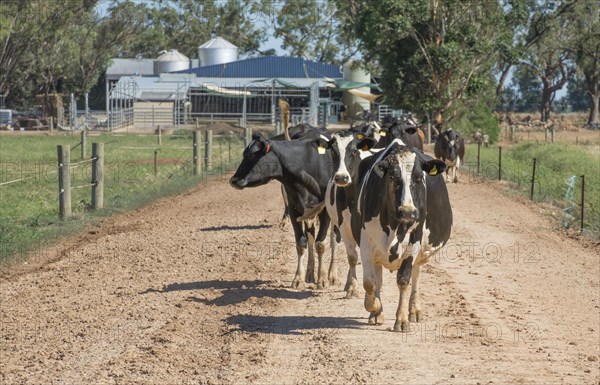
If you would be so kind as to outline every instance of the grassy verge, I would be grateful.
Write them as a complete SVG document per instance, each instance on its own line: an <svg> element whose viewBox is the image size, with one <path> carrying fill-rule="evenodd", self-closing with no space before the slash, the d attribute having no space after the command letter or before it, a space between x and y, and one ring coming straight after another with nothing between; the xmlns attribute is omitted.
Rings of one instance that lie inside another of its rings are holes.
<svg viewBox="0 0 600 385"><path fill-rule="evenodd" d="M577 177L573 194L574 206L566 219L568 225L578 227L580 218L579 207L581 192L581 175L585 175L585 216L584 227L587 233L596 238L600 235L600 156L575 145L556 144L546 145L528 142L502 150L502 180L509 182L514 189L529 197L531 193L531 183L533 171L533 159L536 158L536 173L533 197L534 201L551 203L563 210L566 206L565 195L567 191L567 180L572 176ZM479 175L484 178L493 179L498 179L498 169L499 151L497 147L481 148L480 171ZM467 147L468 170L472 175L477 173L477 146L472 145Z"/></svg>
<svg viewBox="0 0 600 385"><path fill-rule="evenodd" d="M192 134L182 133L177 135L163 137L160 147L155 136L103 134L89 136L86 151L87 160L81 163L79 135L60 135L30 136L6 135L0 136L0 265L16 260L37 248L43 247L57 238L74 232L97 220L98 216L134 209L160 197L177 193L235 168L241 159L243 143L239 137L222 137L214 139L212 150L212 170L199 176L193 176L192 150ZM58 144L71 146L72 217L61 221L58 216L57 148ZM90 159L92 142L104 142L105 152L104 210L91 211L91 165ZM200 155L204 158L204 143ZM156 150L156 170L154 159ZM5 184L20 179L25 180Z"/></svg>

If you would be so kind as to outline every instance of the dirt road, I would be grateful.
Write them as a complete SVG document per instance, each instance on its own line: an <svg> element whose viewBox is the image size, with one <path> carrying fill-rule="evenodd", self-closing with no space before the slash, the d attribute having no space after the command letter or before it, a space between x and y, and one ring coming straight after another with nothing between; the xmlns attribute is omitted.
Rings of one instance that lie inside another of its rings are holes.
<svg viewBox="0 0 600 385"><path fill-rule="evenodd" d="M288 288L295 272L295 253L291 228L277 228L283 207L278 183L237 192L223 180L208 183L180 196L164 199L139 211L107 219L103 224L72 240L64 249L46 249L33 256L29 264L3 271L0 282L0 383L114 384L222 384L241 383L264 384L515 384L600 384L600 259L598 249L586 248L556 232L539 207L501 192L497 184L467 180L449 187L455 222L450 244L423 270L421 287L425 320L408 333L391 332L398 296L394 274L384 273L383 303L386 316L384 326L369 326L361 299L344 299L343 285L322 290L295 291ZM340 276L345 278L347 264L341 247Z"/></svg>

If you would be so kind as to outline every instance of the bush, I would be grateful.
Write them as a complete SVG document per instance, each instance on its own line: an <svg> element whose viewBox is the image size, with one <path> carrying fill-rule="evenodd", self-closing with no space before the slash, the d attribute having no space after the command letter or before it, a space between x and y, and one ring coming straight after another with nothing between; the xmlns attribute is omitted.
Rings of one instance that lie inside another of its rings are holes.
<svg viewBox="0 0 600 385"><path fill-rule="evenodd" d="M500 129L498 119L488 106L483 102L479 102L474 108L465 113L461 118L454 122L450 126L457 131L461 133L466 140L470 141L476 131L480 130L482 134L488 134L490 143L496 143L498 140Z"/></svg>

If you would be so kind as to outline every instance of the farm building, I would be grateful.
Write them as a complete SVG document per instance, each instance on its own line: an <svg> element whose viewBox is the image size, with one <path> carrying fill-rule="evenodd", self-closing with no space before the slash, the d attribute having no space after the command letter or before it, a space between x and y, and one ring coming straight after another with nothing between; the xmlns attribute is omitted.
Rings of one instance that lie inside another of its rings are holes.
<svg viewBox="0 0 600 385"><path fill-rule="evenodd" d="M284 97L289 103L292 123L307 122L315 125L337 122L340 106L344 103L353 114L370 109L370 102L376 99L369 91L377 86L370 84L370 76L362 71L353 71L348 68L291 57L261 57L238 60L237 47L220 37L215 37L198 48L198 59L190 59L175 50L166 51L156 59L115 59L107 72L107 112L111 129L134 125L139 128L152 128L159 124L163 126L177 126L197 121L230 120L238 122L258 122L275 125L279 115L278 101Z"/></svg>

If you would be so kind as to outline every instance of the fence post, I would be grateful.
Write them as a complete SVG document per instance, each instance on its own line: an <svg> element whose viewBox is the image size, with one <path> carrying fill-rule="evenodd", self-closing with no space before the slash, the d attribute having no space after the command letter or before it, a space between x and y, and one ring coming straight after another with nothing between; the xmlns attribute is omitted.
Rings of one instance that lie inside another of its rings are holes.
<svg viewBox="0 0 600 385"><path fill-rule="evenodd" d="M480 154L481 142L478 141L477 158L477 175L481 174L480 173Z"/></svg>
<svg viewBox="0 0 600 385"><path fill-rule="evenodd" d="M533 169L531 183L531 189L530 198L533 202L534 196L534 189L536 170L536 158L533 158Z"/></svg>
<svg viewBox="0 0 600 385"><path fill-rule="evenodd" d="M200 172L201 168L201 164L200 149L199 145L201 142L201 132L199 131L194 131L193 134L193 174L194 176L198 176Z"/></svg>
<svg viewBox="0 0 600 385"><path fill-rule="evenodd" d="M498 165L499 169L498 170L498 180L501 180L502 172L502 148L503 147L499 146L499 158Z"/></svg>
<svg viewBox="0 0 600 385"><path fill-rule="evenodd" d="M545 140L545 144L549 143L548 142L548 129L544 124Z"/></svg>
<svg viewBox="0 0 600 385"><path fill-rule="evenodd" d="M510 130L511 142L514 142L514 137L515 127L514 125L510 125Z"/></svg>
<svg viewBox="0 0 600 385"><path fill-rule="evenodd" d="M84 160L86 156L87 138L87 130L84 128L81 132L81 159Z"/></svg>
<svg viewBox="0 0 600 385"><path fill-rule="evenodd" d="M104 175L104 143L92 143L92 190L92 195L91 199L92 207L95 210L103 208L103 197Z"/></svg>
<svg viewBox="0 0 600 385"><path fill-rule="evenodd" d="M71 197L70 174L70 145L57 145L58 165L58 176L59 198L59 216L61 220L71 216L72 213L71 208Z"/></svg>
<svg viewBox="0 0 600 385"><path fill-rule="evenodd" d="M158 145L161 145L162 143L162 130L160 125L158 125L157 128L157 137Z"/></svg>
<svg viewBox="0 0 600 385"><path fill-rule="evenodd" d="M205 153L205 162L204 167L207 171L212 169L212 152L213 134L213 130L207 130L206 132Z"/></svg>
<svg viewBox="0 0 600 385"><path fill-rule="evenodd" d="M50 126L49 128L51 133L53 132L54 128L54 123L52 115L50 118L49 126Z"/></svg>
<svg viewBox="0 0 600 385"><path fill-rule="evenodd" d="M551 128L551 143L554 144L555 132L554 124Z"/></svg>
<svg viewBox="0 0 600 385"><path fill-rule="evenodd" d="M580 232L583 233L584 227L584 206L585 198L584 200L585 194L585 175L581 175L581 195L580 214L581 212Z"/></svg>
<svg viewBox="0 0 600 385"><path fill-rule="evenodd" d="M232 134L230 133L228 136L228 163L231 164L231 138ZM230 167L229 165L228 167Z"/></svg>
<svg viewBox="0 0 600 385"><path fill-rule="evenodd" d="M157 150L154 150L154 175L156 178L157 174L157 155L159 150L155 149Z"/></svg>

